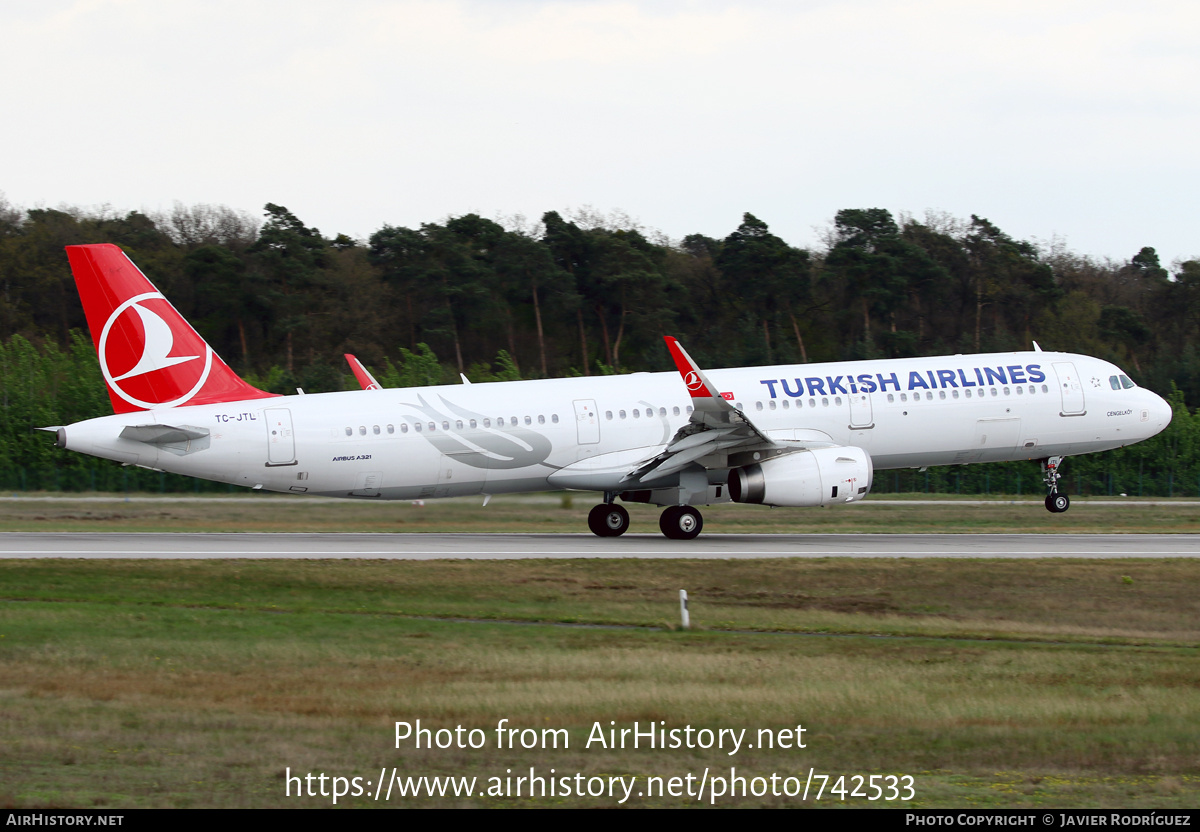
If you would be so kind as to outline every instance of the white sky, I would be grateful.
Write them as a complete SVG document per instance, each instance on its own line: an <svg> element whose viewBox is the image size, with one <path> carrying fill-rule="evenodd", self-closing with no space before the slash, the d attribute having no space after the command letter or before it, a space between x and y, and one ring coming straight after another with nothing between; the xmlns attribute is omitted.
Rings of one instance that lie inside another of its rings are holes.
<svg viewBox="0 0 1200 832"><path fill-rule="evenodd" d="M1200 255L1195 209L1200 129L1200 7L1194 0L902 0L743 2L716 0L285 0L4 0L0 7L0 100L6 118L0 137L0 191L17 207L109 204L122 211L168 209L173 202L222 204L258 215L267 201L285 205L310 226L363 239L385 224L414 226L466 213L539 217L545 210L620 209L675 238L696 232L724 238L750 210L793 245L812 246L840 208L880 207L922 215L926 209L985 216L1016 238L1046 241L1057 236L1078 253L1126 260L1145 244L1156 247L1164 262Z"/></svg>

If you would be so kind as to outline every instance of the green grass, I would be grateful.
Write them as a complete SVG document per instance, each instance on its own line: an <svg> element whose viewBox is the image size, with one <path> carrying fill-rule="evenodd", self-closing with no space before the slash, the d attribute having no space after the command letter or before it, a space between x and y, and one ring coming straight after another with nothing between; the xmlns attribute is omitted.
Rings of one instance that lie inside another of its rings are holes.
<svg viewBox="0 0 1200 832"><path fill-rule="evenodd" d="M1194 597L1200 566L1191 560L1085 561L945 561L824 559L813 561L116 561L2 561L0 580L0 805L20 807L254 806L330 805L330 799L284 797L284 770L376 778L384 766L412 774L506 776L506 769L670 777L736 767L741 775L912 774L916 799L892 804L928 807L1192 807L1200 780L1200 689L1196 688L1200 606ZM594 722L714 728L806 728L807 749L744 749L733 756L714 750L610 750L583 747ZM485 728L489 746L479 750L394 748L394 721L419 719L427 726ZM515 727L564 728L571 738L569 750L496 749L493 728L504 717ZM608 798L398 799L392 805L614 805ZM677 589L689 588L695 631L677 632ZM723 805L799 805L797 799L766 797L722 800ZM689 805L693 800L634 798L627 805ZM626 625L613 628L555 626L566 621ZM338 805L376 805L365 798L347 798Z"/></svg>
<svg viewBox="0 0 1200 832"><path fill-rule="evenodd" d="M282 495L245 494L233 499L200 498L184 501L140 495L127 502L115 494L102 502L61 495L40 501L0 499L0 531L251 532L464 532L585 533L587 512L598 499L591 494L496 496L483 508L481 497L426 501L421 506L408 501L334 500ZM901 495L882 495L855 504L813 509L770 509L760 506L728 504L704 508L705 533L1101 533L1200 533L1200 510L1187 500L1074 500L1068 513L1053 515L1045 510L1041 497L997 498L983 505L951 495L929 495L955 504L933 504ZM658 507L629 503L633 532L658 534Z"/></svg>

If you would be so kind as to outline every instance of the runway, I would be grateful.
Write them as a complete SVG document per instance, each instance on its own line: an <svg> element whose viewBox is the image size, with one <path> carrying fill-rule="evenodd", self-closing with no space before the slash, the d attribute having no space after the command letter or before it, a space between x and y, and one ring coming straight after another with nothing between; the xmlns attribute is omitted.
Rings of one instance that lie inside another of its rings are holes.
<svg viewBox="0 0 1200 832"><path fill-rule="evenodd" d="M270 559L360 559L423 560L431 559L670 558L726 559L855 557L860 558L1117 558L1200 557L1200 535L1129 535L869 534L772 535L709 534L692 541L670 541L658 535L627 534L619 538L599 538L589 534L237 534L5 533L0 534L0 558L189 559L265 558Z"/></svg>

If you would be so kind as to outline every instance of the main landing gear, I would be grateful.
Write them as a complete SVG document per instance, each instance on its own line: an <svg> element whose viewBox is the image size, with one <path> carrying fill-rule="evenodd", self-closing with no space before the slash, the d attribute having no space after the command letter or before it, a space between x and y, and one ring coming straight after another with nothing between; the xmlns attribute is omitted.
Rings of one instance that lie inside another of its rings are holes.
<svg viewBox="0 0 1200 832"><path fill-rule="evenodd" d="M691 540L698 536L702 530L703 524L701 513L696 509L690 506L672 506L666 508L660 516L659 525L662 532L668 539L683 540Z"/></svg>
<svg viewBox="0 0 1200 832"><path fill-rule="evenodd" d="M606 503L594 506L589 513L588 522L589 529L598 536L605 537L613 537L620 536L628 530L630 523L629 515L625 507L612 503Z"/></svg>
<svg viewBox="0 0 1200 832"><path fill-rule="evenodd" d="M1044 481L1050 492L1045 499L1045 507L1052 513L1061 513L1067 511L1070 505L1069 497L1064 493L1058 493L1058 482L1061 476L1059 469L1063 460L1061 456L1046 458L1040 462Z"/></svg>
<svg viewBox="0 0 1200 832"><path fill-rule="evenodd" d="M667 538L677 540L691 540L699 535L703 527L702 515L696 508L689 506L673 506L665 508L660 517L659 526L661 531ZM629 514L624 507L613 503L603 503L593 507L589 513L588 520L589 529L599 537L616 537L626 532L630 524Z"/></svg>

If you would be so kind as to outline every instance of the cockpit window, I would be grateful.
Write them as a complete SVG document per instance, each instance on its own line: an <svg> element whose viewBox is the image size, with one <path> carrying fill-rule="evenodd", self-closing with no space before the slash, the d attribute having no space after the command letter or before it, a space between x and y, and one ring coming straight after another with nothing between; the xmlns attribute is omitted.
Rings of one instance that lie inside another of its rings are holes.
<svg viewBox="0 0 1200 832"><path fill-rule="evenodd" d="M1130 389L1136 387L1135 383L1125 375L1123 373L1120 377L1121 386L1126 389Z"/></svg>
<svg viewBox="0 0 1200 832"><path fill-rule="evenodd" d="M1118 376L1114 375L1109 377L1109 381L1110 385L1113 390L1120 390L1121 386L1119 381Z"/></svg>

